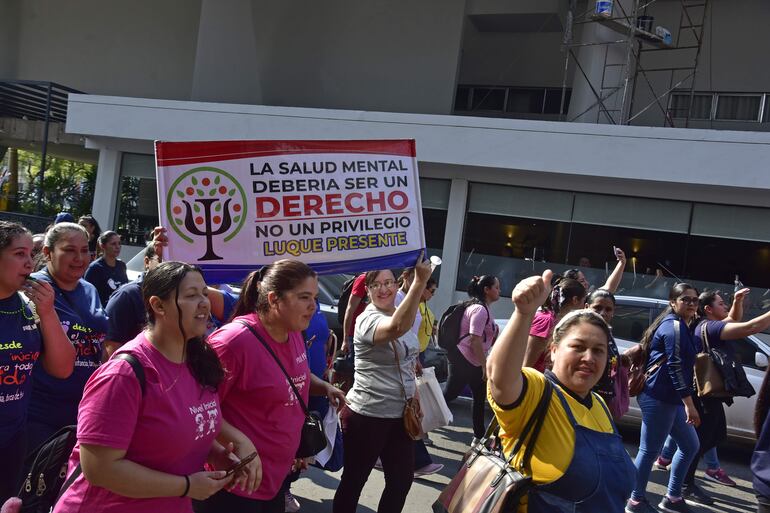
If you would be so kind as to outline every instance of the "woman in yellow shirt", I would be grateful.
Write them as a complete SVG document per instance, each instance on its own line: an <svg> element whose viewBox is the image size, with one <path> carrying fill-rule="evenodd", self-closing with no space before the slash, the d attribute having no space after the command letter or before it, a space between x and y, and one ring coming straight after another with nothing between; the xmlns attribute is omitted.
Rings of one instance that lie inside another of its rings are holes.
<svg viewBox="0 0 770 513"><path fill-rule="evenodd" d="M636 469L625 449L602 399L591 391L603 374L607 359L609 329L601 317L589 310L576 311L564 317L554 329L551 353L554 369L542 373L530 368L522 368L530 325L537 309L549 294L552 272L547 270L542 276L531 277L519 283L512 294L516 309L487 360L488 398L499 423L504 452L509 455L517 438L542 397L547 379L553 384L552 398L527 471L531 473L535 485L530 492L527 502L519 508L519 512L538 513L609 513L622 512L633 487ZM518 466L524 450L511 463Z"/></svg>

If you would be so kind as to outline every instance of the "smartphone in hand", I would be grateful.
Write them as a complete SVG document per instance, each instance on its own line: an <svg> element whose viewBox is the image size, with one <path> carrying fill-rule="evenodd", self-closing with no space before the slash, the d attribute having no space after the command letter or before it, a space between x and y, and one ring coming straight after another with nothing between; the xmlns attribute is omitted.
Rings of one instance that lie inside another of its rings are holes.
<svg viewBox="0 0 770 513"><path fill-rule="evenodd" d="M225 477L228 477L237 472L241 470L257 457L257 452L253 452L234 465L227 469Z"/></svg>

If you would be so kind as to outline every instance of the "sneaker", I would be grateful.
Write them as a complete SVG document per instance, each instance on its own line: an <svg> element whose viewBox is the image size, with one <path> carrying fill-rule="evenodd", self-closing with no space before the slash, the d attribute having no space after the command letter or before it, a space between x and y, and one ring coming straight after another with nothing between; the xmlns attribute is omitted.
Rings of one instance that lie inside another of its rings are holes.
<svg viewBox="0 0 770 513"><path fill-rule="evenodd" d="M475 446L481 439L478 438L474 436L470 444L471 447Z"/></svg>
<svg viewBox="0 0 770 513"><path fill-rule="evenodd" d="M702 505L710 505L714 502L713 498L694 483L683 486L682 494L684 498L689 504Z"/></svg>
<svg viewBox="0 0 770 513"><path fill-rule="evenodd" d="M443 464L432 463L414 471L414 477L416 478L421 477L432 474L438 472L444 468Z"/></svg>
<svg viewBox="0 0 770 513"><path fill-rule="evenodd" d="M625 509L625 513L658 513L656 509L652 507L646 499L643 499L636 503L633 503L631 499L629 499L626 504Z"/></svg>
<svg viewBox="0 0 770 513"><path fill-rule="evenodd" d="M293 496L291 492L286 492L284 499L284 511L287 513L297 513L300 509L300 505L297 499Z"/></svg>
<svg viewBox="0 0 770 513"><path fill-rule="evenodd" d="M736 482L732 480L722 468L716 469L707 469L705 472L704 478L708 480L714 481L727 486L734 487L737 485Z"/></svg>
<svg viewBox="0 0 770 513"><path fill-rule="evenodd" d="M670 468L672 461L671 459L667 459L659 456L654 463L654 469L657 470L667 471Z"/></svg>
<svg viewBox="0 0 770 513"><path fill-rule="evenodd" d="M669 513L694 513L692 509L688 506L685 500L680 500L675 502L668 498L669 497L664 496L658 506L659 510Z"/></svg>

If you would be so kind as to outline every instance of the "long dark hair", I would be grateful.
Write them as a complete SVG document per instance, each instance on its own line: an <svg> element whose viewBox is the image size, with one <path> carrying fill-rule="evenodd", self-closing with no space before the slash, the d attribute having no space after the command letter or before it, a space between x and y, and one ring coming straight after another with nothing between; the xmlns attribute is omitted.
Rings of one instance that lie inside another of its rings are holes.
<svg viewBox="0 0 770 513"><path fill-rule="evenodd" d="M280 298L284 294L296 288L308 277L316 277L317 273L304 263L296 260L283 259L277 261L249 274L245 281L239 298L234 308L233 318L255 312L264 313L269 311L268 293L273 292Z"/></svg>
<svg viewBox="0 0 770 513"><path fill-rule="evenodd" d="M586 296L586 289L581 283L574 279L556 275L552 280L552 289L551 293L542 306L542 310L551 311L557 316L565 302L570 302L575 298L584 300Z"/></svg>
<svg viewBox="0 0 770 513"><path fill-rule="evenodd" d="M474 276L470 281L467 288L467 292L470 297L476 299L486 305L486 298L485 289L494 286L494 284L497 279L495 275L484 275L480 277Z"/></svg>
<svg viewBox="0 0 770 513"><path fill-rule="evenodd" d="M697 289L688 283L676 283L670 290L668 300L669 298L669 303L665 309L658 316L643 334L640 344L646 355L649 354L649 347L656 330L657 330L662 323L664 318L674 312L670 303L680 297L685 292L688 290L693 290L697 293Z"/></svg>
<svg viewBox="0 0 770 513"><path fill-rule="evenodd" d="M185 342L186 363L192 375L201 386L215 391L224 378L224 371L217 355L203 337L193 337L188 339L183 327L182 316L178 302L179 288L186 275L191 272L196 272L203 275L199 267L182 262L170 261L161 264L146 273L143 281L142 290L149 325L154 326L156 318L149 302L151 297L156 296L163 300L167 300L173 295L178 314L178 320L179 328Z"/></svg>
<svg viewBox="0 0 770 513"><path fill-rule="evenodd" d="M765 375L758 394L755 407L754 424L755 433L758 439L761 432L765 421L770 410L770 371L766 371Z"/></svg>

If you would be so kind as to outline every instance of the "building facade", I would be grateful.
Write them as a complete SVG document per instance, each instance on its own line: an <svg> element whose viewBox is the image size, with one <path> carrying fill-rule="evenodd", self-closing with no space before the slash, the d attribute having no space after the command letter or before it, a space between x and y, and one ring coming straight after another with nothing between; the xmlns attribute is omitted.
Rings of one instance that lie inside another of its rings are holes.
<svg viewBox="0 0 770 513"><path fill-rule="evenodd" d="M81 140L99 166L93 212L104 226L118 228L128 245L139 247L148 229L157 223L157 201L152 144L153 140L415 138L417 145L428 247L443 258L437 311L461 297L470 276L496 273L501 279L505 297L517 280L548 265L560 271L583 263L590 281L599 285L613 265L612 246L622 247L630 257L623 292L659 296L677 277L732 290L735 277L756 288L756 307L762 306L770 257L770 178L765 168L770 156L768 101L770 71L763 66L770 6L760 0L712 0L708 8L694 85L668 95L663 109L651 107L628 126L617 126L595 110L577 117L606 70L612 45L600 45L565 69L564 37L569 0L505 2L495 0L351 1L173 0L119 4L82 0L64 3L47 0L0 0L0 79L56 81L89 94L70 96L66 133ZM680 0L657 0L644 12L659 24L677 29ZM638 106L672 79L659 71L634 96ZM678 127L682 98L694 95L687 128L664 128L668 120ZM680 66L681 59L671 50L655 53L658 68ZM575 43L603 34L592 23L575 26ZM14 145L25 136L0 134L0 144ZM511 312L510 301L503 299L494 308L500 316ZM577 9L590 13L595 2L576 2Z"/></svg>

